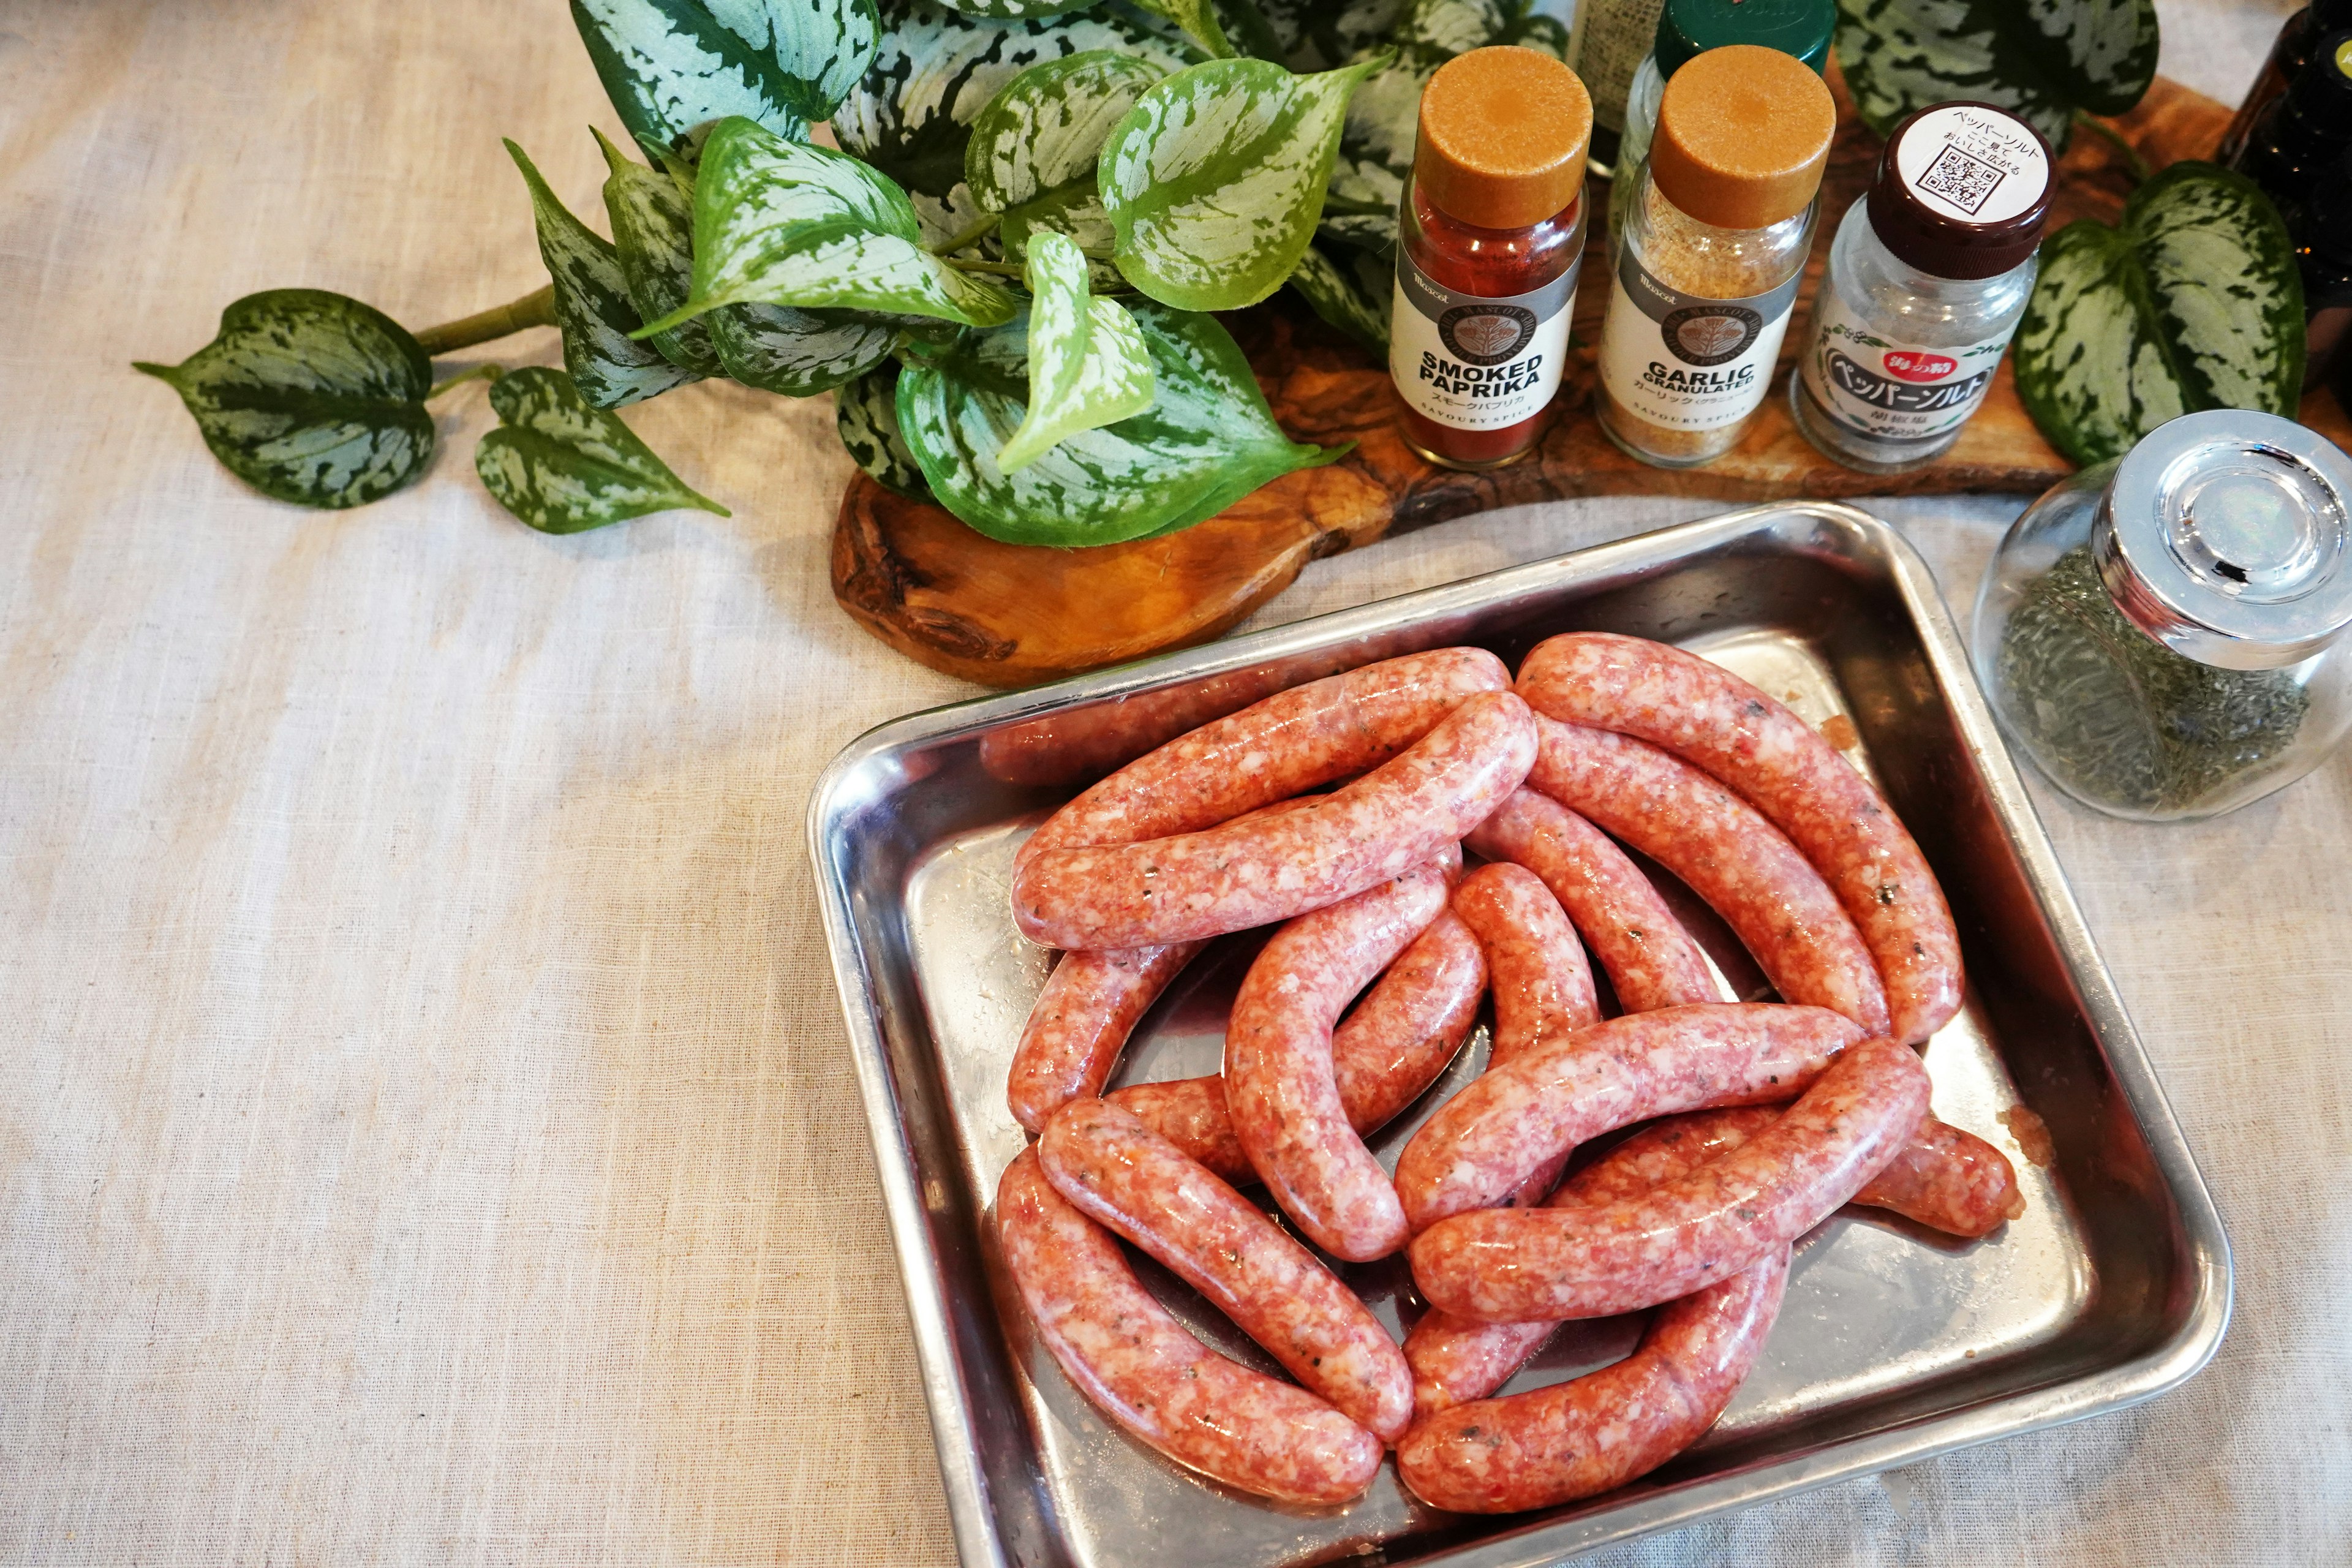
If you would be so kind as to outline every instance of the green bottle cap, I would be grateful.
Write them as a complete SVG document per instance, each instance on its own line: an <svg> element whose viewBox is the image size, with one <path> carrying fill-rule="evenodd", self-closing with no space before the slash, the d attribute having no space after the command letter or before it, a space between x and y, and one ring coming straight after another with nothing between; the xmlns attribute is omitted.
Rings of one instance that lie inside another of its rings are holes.
<svg viewBox="0 0 2352 1568"><path fill-rule="evenodd" d="M1718 47L1745 44L1772 48L1795 57L1819 73L1825 72L1837 16L1836 0L1666 0L1655 33L1654 50L1662 79L1668 79L1695 56Z"/></svg>

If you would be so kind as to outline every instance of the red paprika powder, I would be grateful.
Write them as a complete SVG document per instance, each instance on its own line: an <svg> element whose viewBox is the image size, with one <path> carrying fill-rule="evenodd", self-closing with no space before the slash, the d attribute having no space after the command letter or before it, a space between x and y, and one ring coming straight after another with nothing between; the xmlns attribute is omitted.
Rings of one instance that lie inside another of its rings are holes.
<svg viewBox="0 0 2352 1568"><path fill-rule="evenodd" d="M1404 406L1401 420L1408 444L1430 461L1461 469L1497 467L1525 455L1543 435L1564 370L1569 326L1586 231L1583 184L1593 117L1590 97L1573 70L1553 58L1517 47L1490 47L1459 56L1434 73L1421 100L1415 163L1399 213L1399 253L1391 319L1391 370Z"/></svg>

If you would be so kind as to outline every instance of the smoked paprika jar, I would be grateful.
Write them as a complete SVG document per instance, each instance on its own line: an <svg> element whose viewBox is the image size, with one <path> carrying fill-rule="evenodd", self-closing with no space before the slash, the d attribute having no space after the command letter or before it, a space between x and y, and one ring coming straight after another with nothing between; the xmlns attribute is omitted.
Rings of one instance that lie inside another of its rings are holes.
<svg viewBox="0 0 2352 1568"><path fill-rule="evenodd" d="M1561 378L1587 222L1583 185L1592 121L1591 100L1575 72L1553 57L1507 45L1475 49L1449 61L1432 77L1421 101L1414 166L1400 207L1398 258L1391 318L1391 374L1404 405L1401 422L1409 446L1433 463L1457 468L1486 468L1511 462L1530 451L1544 432Z"/></svg>

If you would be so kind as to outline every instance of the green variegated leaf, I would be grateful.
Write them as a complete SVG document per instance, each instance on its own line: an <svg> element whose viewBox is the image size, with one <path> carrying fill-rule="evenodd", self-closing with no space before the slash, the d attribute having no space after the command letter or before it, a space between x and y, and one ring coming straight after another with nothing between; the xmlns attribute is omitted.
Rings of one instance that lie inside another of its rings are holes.
<svg viewBox="0 0 2352 1568"><path fill-rule="evenodd" d="M1087 255L1090 286L1097 295L1132 292L1131 287L1108 258L1115 242L1109 222L1090 180L1083 185L1072 184L1037 197L1006 214L996 238L1007 258L1023 258L1032 239L1039 234L1058 234L1072 240Z"/></svg>
<svg viewBox="0 0 2352 1568"><path fill-rule="evenodd" d="M714 122L734 115L753 119L779 135L799 139L810 122L827 119L872 61L881 31L873 0L571 0L574 21L614 108L634 137L649 151L690 153Z"/></svg>
<svg viewBox="0 0 2352 1568"><path fill-rule="evenodd" d="M1293 444L1276 426L1245 358L1215 319L1139 301L1129 310L1150 354L1157 396L1149 412L1065 439L1018 473L1005 475L994 458L1025 416L1025 321L971 337L956 353L901 371L898 406L901 433L940 502L982 534L1012 542L1068 547L1112 542L1179 529L1214 515L1269 480L1297 468L1334 461L1347 450Z"/></svg>
<svg viewBox="0 0 2352 1568"><path fill-rule="evenodd" d="M1267 297L1291 274L1311 238L1322 208L1348 102L1358 83L1386 63L1384 56L1329 72L1300 78L1270 62L1244 59L1215 61L1180 72L1148 91L1125 116L1102 151L1097 181L1116 237L1115 263L1138 289L1182 310L1234 310Z"/></svg>
<svg viewBox="0 0 2352 1568"><path fill-rule="evenodd" d="M1132 104L1168 74L1150 61L1108 51L1093 51L1034 66L1016 76L989 100L973 121L964 156L965 181L983 211L1005 213L1073 184L1093 192L1100 150Z"/></svg>
<svg viewBox="0 0 2352 1568"><path fill-rule="evenodd" d="M745 304L721 308L700 319L709 323L710 340L730 377L744 384L784 395L805 396L837 387L887 359L899 330L890 319L844 311L808 311L784 306Z"/></svg>
<svg viewBox="0 0 2352 1568"><path fill-rule="evenodd" d="M939 242L968 230L982 213L964 183L965 151L971 124L994 95L1021 72L1042 62L1087 52L1108 49L1171 72L1205 58L1191 44L1164 36L1118 7L1026 20L998 20L961 15L927 0L886 0L887 34L870 70L833 118L833 131L842 148L882 171L906 191L921 219L926 241Z"/></svg>
<svg viewBox="0 0 2352 1568"><path fill-rule="evenodd" d="M1096 0L942 0L950 8L961 14L985 19L1015 20L1055 16L1094 4Z"/></svg>
<svg viewBox="0 0 2352 1568"><path fill-rule="evenodd" d="M996 458L1000 471L1010 474L1028 466L1058 442L1079 432L1112 424L1149 409L1155 399L1150 353L1132 319L1117 302L1091 299L1086 258L1068 238L1040 234L1027 248L1026 279L1033 297L1027 322L1029 384L1024 418Z"/></svg>
<svg viewBox="0 0 2352 1568"><path fill-rule="evenodd" d="M684 305L690 289L692 254L692 207L690 195L670 174L636 163L592 127L610 170L603 193L618 262L629 300L641 320L657 319ZM723 368L701 320L655 334L648 342L673 363L705 376L722 374Z"/></svg>
<svg viewBox="0 0 2352 1568"><path fill-rule="evenodd" d="M958 270L922 248L919 221L903 193L887 178L852 156L782 139L748 120L723 121L709 135L697 181L693 287L689 301L653 326L664 329L718 307L749 302L900 313L987 327L1007 321L1018 308L1012 293L992 279Z"/></svg>
<svg viewBox="0 0 2352 1568"><path fill-rule="evenodd" d="M540 250L554 286L556 316L562 333L565 363L582 395L597 407L612 408L640 401L697 379L696 373L671 363L657 349L629 335L641 326L614 247L579 221L551 191L523 151L510 140L504 142L527 183L533 206Z"/></svg>
<svg viewBox="0 0 2352 1568"><path fill-rule="evenodd" d="M1170 21L1213 58L1234 58L1236 52L1222 27L1213 0L1131 0L1139 9Z"/></svg>
<svg viewBox="0 0 2352 1568"><path fill-rule="evenodd" d="M243 479L271 498L317 508L347 508L370 502L414 480L428 465L435 445L434 425L423 401L431 385L430 360L412 335L380 311L345 296L312 289L278 289L246 296L225 310L215 339L176 367L141 362L134 368L164 381L179 394L215 458Z"/></svg>
<svg viewBox="0 0 2352 1568"><path fill-rule="evenodd" d="M482 438L477 449L476 468L495 499L526 524L546 533L572 533L661 510L691 508L728 516L728 510L688 489L615 415L589 405L564 373L533 366L508 374L494 384L489 398L503 425Z"/></svg>
<svg viewBox="0 0 2352 1568"><path fill-rule="evenodd" d="M2055 148L2064 147L2077 108L2096 114L2120 114L2139 102L2158 65L2158 29L2154 0L1841 0L1835 49L1858 112L1882 136L1916 110L1953 100L1982 100L2011 110L2035 126Z"/></svg>
<svg viewBox="0 0 2352 1568"><path fill-rule="evenodd" d="M1346 268L1318 247L1311 245L1287 282L1322 319L1385 357L1388 352L1391 295L1367 287L1363 270L1354 264L1361 255L1334 245L1331 248L1350 260ZM1386 268L1375 259L1369 270L1377 277Z"/></svg>
<svg viewBox="0 0 2352 1568"><path fill-rule="evenodd" d="M2305 335L2301 281L2285 226L2262 191L2242 177L2208 163L2179 162L2139 187L2128 200L2118 229L2081 219L2044 244L2039 280L2015 340L2017 385L2021 400L2043 434L2072 460L2085 465L2120 455L2158 426L2184 413L2238 406L2294 417L2303 372Z"/></svg>
<svg viewBox="0 0 2352 1568"><path fill-rule="evenodd" d="M853 459L877 482L895 492L917 500L932 500L931 492L914 457L901 437L897 415L896 390L899 369L896 362L884 363L835 390L837 433Z"/></svg>
<svg viewBox="0 0 2352 1568"><path fill-rule="evenodd" d="M1356 60L1390 43L1407 7L1402 0L1256 0L1256 6L1279 47L1275 58L1296 71L1307 72L1324 71Z"/></svg>

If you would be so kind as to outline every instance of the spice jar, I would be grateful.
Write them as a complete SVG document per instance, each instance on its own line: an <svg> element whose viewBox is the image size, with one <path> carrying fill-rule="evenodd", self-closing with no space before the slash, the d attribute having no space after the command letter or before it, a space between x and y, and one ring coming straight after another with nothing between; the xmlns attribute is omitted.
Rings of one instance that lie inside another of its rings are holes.
<svg viewBox="0 0 2352 1568"><path fill-rule="evenodd" d="M1597 393L1601 426L1619 447L1642 460L1670 468L1703 463L1731 448L1766 395L1812 237L1819 186L1836 123L1833 101L1821 77L1787 53L1738 44L1708 51L1685 63L1664 87L1654 145L1619 242L1599 358Z"/></svg>
<svg viewBox="0 0 2352 1568"><path fill-rule="evenodd" d="M2006 734L2057 784L2084 803L2116 816L2154 821L2204 817L2234 809L2285 786L2317 765L2352 722L2352 459L2313 431L2274 415L2217 409L2174 419L2148 435L2125 458L2086 469L2050 490L2018 520L2000 543L1977 600L1971 637L1976 671Z"/></svg>
<svg viewBox="0 0 2352 1568"><path fill-rule="evenodd" d="M1789 395L1796 424L1815 447L1847 466L1873 473L1896 473L1927 463L1950 447L1984 398L2033 289L2037 249L2051 195L2051 156L2042 137L2021 120L1989 104L1947 103L1916 112L1895 128L1867 196L1851 205L1836 234Z"/></svg>
<svg viewBox="0 0 2352 1568"><path fill-rule="evenodd" d="M1579 0L1573 11L1568 56L1591 96L1598 137L1604 160L1612 155L1612 144L1625 121L1629 89L1659 22L1663 0ZM1605 161L1592 172L1604 174L1609 165Z"/></svg>
<svg viewBox="0 0 2352 1568"><path fill-rule="evenodd" d="M1654 44L1633 75L1624 108L1608 210L1611 240L1622 233L1642 163L1648 156L1664 85L1688 60L1707 50L1738 43L1773 48L1798 58L1818 73L1826 71L1838 11L1833 0L1668 0L1658 18Z"/></svg>
<svg viewBox="0 0 2352 1568"><path fill-rule="evenodd" d="M1401 422L1409 446L1433 463L1464 469L1497 467L1525 455L1540 437L1560 384L1586 226L1583 187L1592 109L1579 77L1559 60L1528 49L1506 46L1475 49L1446 63L1431 78L1421 101L1415 162L1400 206L1398 257L1391 314L1391 369L1404 407Z"/></svg>

